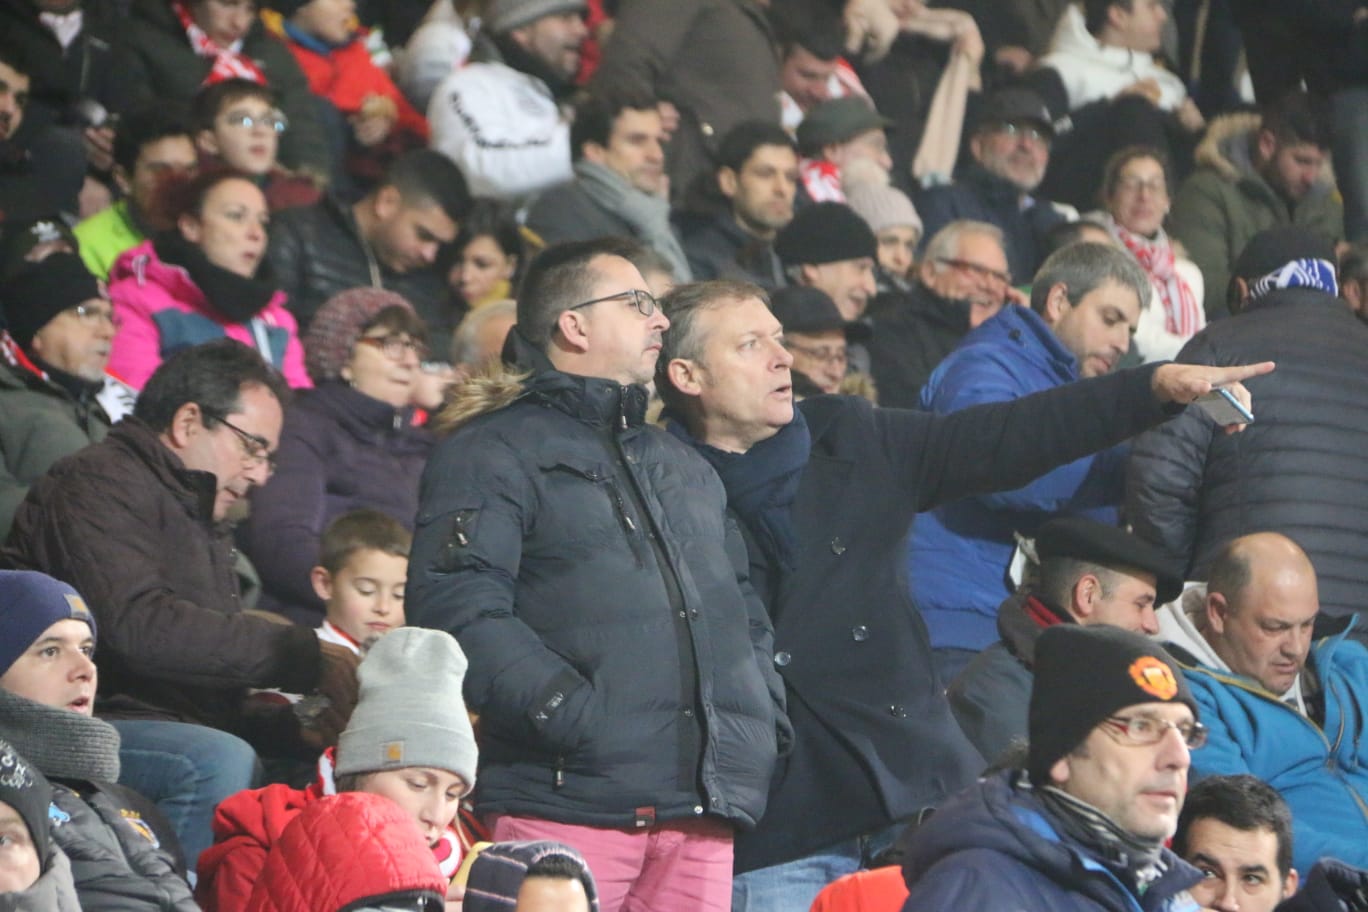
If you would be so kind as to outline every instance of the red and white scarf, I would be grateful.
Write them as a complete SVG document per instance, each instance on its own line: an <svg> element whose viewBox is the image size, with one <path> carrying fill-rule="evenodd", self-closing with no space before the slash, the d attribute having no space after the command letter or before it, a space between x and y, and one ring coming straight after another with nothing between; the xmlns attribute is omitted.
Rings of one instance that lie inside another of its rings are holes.
<svg viewBox="0 0 1368 912"><path fill-rule="evenodd" d="M242 44L240 40L226 48L215 42L194 20L185 0L172 0L171 7L185 30L191 46L197 56L213 58L213 65L202 85L210 85L231 78L243 78L263 85L268 83L266 76L253 60L241 53Z"/></svg>
<svg viewBox="0 0 1368 912"><path fill-rule="evenodd" d="M1175 255L1170 241L1162 227L1152 239L1130 232L1108 215L1106 222L1109 230L1134 256L1149 277L1158 299L1164 308L1166 331L1189 338L1201 328L1199 304L1189 284L1175 271Z"/></svg>

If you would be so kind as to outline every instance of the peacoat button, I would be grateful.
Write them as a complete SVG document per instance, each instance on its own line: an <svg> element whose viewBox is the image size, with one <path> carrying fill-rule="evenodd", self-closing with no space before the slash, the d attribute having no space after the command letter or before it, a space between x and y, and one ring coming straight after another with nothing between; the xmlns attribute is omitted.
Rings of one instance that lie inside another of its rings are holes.
<svg viewBox="0 0 1368 912"><path fill-rule="evenodd" d="M774 661L775 665L782 667L789 665L791 661L791 654L786 651L781 651L774 654Z"/></svg>
<svg viewBox="0 0 1368 912"><path fill-rule="evenodd" d="M687 614L685 610L680 610L677 615L682 619L687 619Z"/></svg>
<svg viewBox="0 0 1368 912"><path fill-rule="evenodd" d="M690 610L690 617L694 619L698 618L700 613L698 609L695 608Z"/></svg>
<svg viewBox="0 0 1368 912"><path fill-rule="evenodd" d="M869 631L867 626L863 625L858 625L851 628L851 635L853 640L857 642L863 642L867 640L869 636Z"/></svg>
<svg viewBox="0 0 1368 912"><path fill-rule="evenodd" d="M696 815L702 815L704 812L704 808L700 805L695 805L692 812Z"/></svg>
<svg viewBox="0 0 1368 912"><path fill-rule="evenodd" d="M891 704L889 708L890 715L896 718L905 718L907 715L906 711L903 706L896 704Z"/></svg>
<svg viewBox="0 0 1368 912"><path fill-rule="evenodd" d="M838 556L844 554L847 548L839 537L832 538L831 545L830 545L832 553Z"/></svg>
<svg viewBox="0 0 1368 912"><path fill-rule="evenodd" d="M700 132L705 136L710 137L714 135L716 129L709 123L703 121L700 125Z"/></svg>
<svg viewBox="0 0 1368 912"><path fill-rule="evenodd" d="M694 712L692 708L687 707L682 710L684 716L689 718L693 718Z"/></svg>

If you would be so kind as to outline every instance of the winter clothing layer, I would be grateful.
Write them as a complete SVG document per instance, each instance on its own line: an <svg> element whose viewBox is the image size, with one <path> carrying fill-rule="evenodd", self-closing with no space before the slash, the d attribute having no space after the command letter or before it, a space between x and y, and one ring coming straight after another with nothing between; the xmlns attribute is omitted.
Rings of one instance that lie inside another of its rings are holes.
<svg viewBox="0 0 1368 912"><path fill-rule="evenodd" d="M1253 160L1253 144L1260 128L1257 114L1232 114L1213 120L1194 156L1198 167L1174 194L1170 223L1172 234L1185 245L1190 258L1199 266L1205 281L1205 307L1208 320L1229 314L1226 297L1232 265L1251 238L1261 230L1282 225L1300 225L1315 231L1333 243L1344 238L1343 208L1328 180L1314 187L1301 200L1291 204L1259 173Z"/></svg>
<svg viewBox="0 0 1368 912"><path fill-rule="evenodd" d="M14 514L33 483L43 476L57 460L104 438L111 424L110 419L94 396L76 396L68 388L55 382L31 361L0 343L0 509L0 536L8 534ZM15 356L12 363L5 363L7 353Z"/></svg>
<svg viewBox="0 0 1368 912"><path fill-rule="evenodd" d="M131 16L122 22L125 40L114 56L115 69L127 84L118 108L126 112L148 103L175 101L187 106L209 76L214 64L213 58L197 55L168 0L131 0ZM241 55L252 60L266 78L290 124L280 143L279 160L287 167L324 178L332 172L327 143L317 103L300 68L285 45L267 32L261 21L254 21L242 43Z"/></svg>
<svg viewBox="0 0 1368 912"><path fill-rule="evenodd" d="M915 834L902 870L911 891L903 912L949 912L970 909L1047 909L1062 912L1194 912L1200 908L1187 891L1201 879L1201 873L1165 848L1160 855L1163 872L1139 897L1076 841L1061 833L1058 822L1018 771L1010 771L979 781L954 798Z"/></svg>
<svg viewBox="0 0 1368 912"><path fill-rule="evenodd" d="M211 519L217 483L212 473L188 470L147 425L130 416L119 423L104 441L63 459L33 487L18 511L1 563L19 569L36 569L70 583L84 596L99 622L101 640L96 659L100 672L102 714L160 717L211 725L279 749L279 741L298 732L291 716L277 729L266 719L247 721L239 710L247 687L275 687L302 694L317 684L320 650L313 630L280 625L243 614L234 567L235 553L225 531Z"/></svg>
<svg viewBox="0 0 1368 912"><path fill-rule="evenodd" d="M116 260L125 252L137 246L146 239L140 227L136 225L129 210L129 200L125 199L79 222L73 230L79 244L79 253L91 273L101 279L108 279Z"/></svg>
<svg viewBox="0 0 1368 912"><path fill-rule="evenodd" d="M1136 83L1145 80L1153 81L1159 88L1158 108L1165 111L1175 111L1187 98L1187 91L1181 78L1155 61L1152 54L1123 47L1104 45L1085 28L1082 7L1071 4L1062 14L1049 52L1038 62L1039 66L1051 69L1058 73L1067 93L1070 111L1090 103L1111 99Z"/></svg>
<svg viewBox="0 0 1368 912"><path fill-rule="evenodd" d="M361 793L350 793L321 800L304 809L285 830L267 857L243 912L340 912L348 909L399 906L414 908L412 903L421 898L438 907L443 906L448 883L410 817L389 798Z"/></svg>
<svg viewBox="0 0 1368 912"><path fill-rule="evenodd" d="M694 280L729 279L750 281L769 291L787 285L782 265L773 249L773 244L751 236L742 229L729 211L710 217L687 218L682 221L683 246Z"/></svg>
<svg viewBox="0 0 1368 912"><path fill-rule="evenodd" d="M655 98L671 102L679 110L680 121L666 152L672 197L677 203L701 175L710 174L719 142L737 125L754 119L779 125L779 51L762 4L754 0L638 0L618 10L613 31L591 83L591 90L626 91L633 97Z"/></svg>
<svg viewBox="0 0 1368 912"><path fill-rule="evenodd" d="M1051 468L1121 440L1164 419L1150 389L1151 368L1141 368L1015 400L942 416L921 412L875 408L857 397L817 396L800 402L812 439L812 455L801 478L792 516L797 544L794 572L778 573L752 548L752 578L775 622L775 663L783 678L795 731L794 751L776 773L767 812L756 831L737 837L735 866L741 872L793 860L852 836L875 832L940 802L973 780L984 764L957 727L933 671L926 627L909 596L901 543L917 512L993 488L1021 484Z"/></svg>
<svg viewBox="0 0 1368 912"><path fill-rule="evenodd" d="M108 109L116 107L123 89L123 75L115 64L115 51L124 39L117 5L101 4L79 5L73 11L80 15L80 28L65 47L52 27L45 23L39 5L28 0L0 0L0 32L17 45L27 49L24 61L30 80L30 101L24 113L25 127L60 125L75 126L78 122L78 105L82 99L94 100Z"/></svg>
<svg viewBox="0 0 1368 912"><path fill-rule="evenodd" d="M305 330L319 308L334 295L351 288L369 286L394 291L408 300L427 325L431 350L444 353L451 334L463 311L452 299L443 277L430 267L399 274L380 262L363 237L350 207L330 195L314 205L278 213L271 221L268 254L274 278L288 297L287 306Z"/></svg>
<svg viewBox="0 0 1368 912"><path fill-rule="evenodd" d="M1200 718L1209 730L1207 745L1191 755L1196 776L1252 774L1277 789L1291 808L1293 821L1293 865L1299 870L1308 870L1321 857L1333 857L1359 867L1368 866L1368 769L1363 765L1360 747L1368 692L1368 649L1344 632L1315 643L1302 676L1314 674L1324 698L1324 719L1318 724L1261 687L1256 681L1194 661L1191 654L1201 654L1200 634L1190 627L1180 633L1174 654L1187 664L1183 672L1200 706Z"/></svg>
<svg viewBox="0 0 1368 912"><path fill-rule="evenodd" d="M922 245L950 222L965 219L987 222L1000 228L1004 234L1003 243L1011 275L1018 281L1029 281L1044 259L1045 239L1050 229L1077 216L1072 210L1044 200L1025 196L1015 185L974 163L965 169L954 183L924 190L914 196L914 203L925 224Z"/></svg>
<svg viewBox="0 0 1368 912"><path fill-rule="evenodd" d="M0 912L83 912L74 885L70 862L60 848L54 845L50 849L39 878L35 883L23 891L0 894Z"/></svg>
<svg viewBox="0 0 1368 912"><path fill-rule="evenodd" d="M1127 479L1127 514L1136 534L1162 547L1190 579L1203 579L1221 547L1235 537L1262 530L1287 534L1306 551L1316 569L1322 610L1337 617L1361 611L1368 574L1368 471L1362 456L1368 446L1368 407L1359 391L1368 383L1368 331L1337 297L1311 289L1284 289L1255 300L1244 313L1209 325L1183 348L1179 361L1226 366L1274 359L1278 369L1272 376L1247 380L1256 419L1242 434L1227 437L1198 409L1134 441Z"/></svg>
<svg viewBox="0 0 1368 912"><path fill-rule="evenodd" d="M1124 492L1125 449L1118 447L1083 458L1049 472L1024 487L946 504L918 519L908 542L908 566L915 600L929 628L933 647L981 650L995 641L997 608L1010 595L1005 575L1015 544L1014 533L1032 536L1041 524L1059 513L1081 514L1114 525ZM984 402L1005 401L1079 380L1077 360L1041 318L1028 308L1010 305L965 337L960 347L939 365L923 390L922 407L942 415Z"/></svg>
<svg viewBox="0 0 1368 912"><path fill-rule="evenodd" d="M222 337L234 339L256 349L268 363L279 369L291 387L312 387L304 365L304 355L294 316L285 308L286 295L278 290L258 313L246 322L231 321L218 310L184 268L163 261L150 240L124 253L116 261L110 276L110 295L116 318L122 321L110 358L110 370L140 390L163 360L181 349Z"/></svg>
<svg viewBox="0 0 1368 912"><path fill-rule="evenodd" d="M261 577L264 589L259 607L283 614L300 623L315 627L323 619L324 605L312 589L309 570L318 563L321 534L334 519L351 510L369 508L389 515L411 530L417 511L418 480L434 440L428 430L414 426L412 408L397 409L337 381L330 381L296 399L288 408L277 454L278 468L269 482L253 495L251 513L240 540Z"/></svg>
<svg viewBox="0 0 1368 912"><path fill-rule="evenodd" d="M737 529L724 519L725 494L713 470L684 444L645 423L645 389L559 372L515 332L513 344L532 373L468 382L439 421L460 423L459 429L440 443L424 472L406 603L410 623L449 630L471 660L465 688L468 705L481 715L479 812L528 815L565 823L609 827L645 826L708 814L748 828L761 817L780 739L787 731L780 681L774 671L769 622L745 582L745 556Z"/></svg>
<svg viewBox="0 0 1368 912"><path fill-rule="evenodd" d="M866 313L867 320L872 324L873 334L864 344L869 351L871 371L879 393L879 403L885 407L918 408L922 387L940 362L951 353L970 329L968 302L948 299L940 296L918 281L906 292L892 291L881 293L872 300Z"/></svg>

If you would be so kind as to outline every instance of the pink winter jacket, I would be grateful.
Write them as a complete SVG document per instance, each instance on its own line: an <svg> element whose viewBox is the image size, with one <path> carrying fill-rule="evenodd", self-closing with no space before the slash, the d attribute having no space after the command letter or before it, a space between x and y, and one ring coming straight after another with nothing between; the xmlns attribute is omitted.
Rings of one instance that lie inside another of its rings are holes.
<svg viewBox="0 0 1368 912"><path fill-rule="evenodd" d="M304 354L294 316L284 308L285 292L277 292L263 310L247 323L228 323L215 310L184 268L161 262L149 240L121 254L110 271L109 290L116 319L122 321L111 350L109 370L139 391L163 360L181 349L225 336L256 348L265 359L279 370L292 388L309 388L313 386L304 366Z"/></svg>

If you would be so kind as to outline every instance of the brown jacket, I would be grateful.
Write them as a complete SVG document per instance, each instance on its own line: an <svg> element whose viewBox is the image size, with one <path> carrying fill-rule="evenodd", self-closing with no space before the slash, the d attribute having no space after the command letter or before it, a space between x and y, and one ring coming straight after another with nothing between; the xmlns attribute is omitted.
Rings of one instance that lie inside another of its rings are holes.
<svg viewBox="0 0 1368 912"><path fill-rule="evenodd" d="M233 567L235 553L226 527L211 520L216 481L211 473L190 470L140 421L128 417L113 428L105 440L60 461L34 485L16 513L0 566L43 571L74 586L90 604L98 625L101 714L149 716L195 722L229 730L261 743L277 740L298 728L283 718L251 725L240 714L247 687L276 687L288 692L305 693L316 685L320 667L319 647L312 629L280 625L243 613Z"/></svg>

